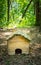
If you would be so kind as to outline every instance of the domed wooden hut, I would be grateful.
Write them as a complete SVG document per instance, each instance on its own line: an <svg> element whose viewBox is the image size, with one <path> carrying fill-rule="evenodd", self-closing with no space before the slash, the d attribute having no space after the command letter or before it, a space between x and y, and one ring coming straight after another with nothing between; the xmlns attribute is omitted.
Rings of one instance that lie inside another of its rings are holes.
<svg viewBox="0 0 41 65"><path fill-rule="evenodd" d="M9 37L7 41L8 53L9 55L20 54L29 54L29 49L30 39L28 35L23 33L24 32L21 32L17 31L17 32L13 34L13 35Z"/></svg>

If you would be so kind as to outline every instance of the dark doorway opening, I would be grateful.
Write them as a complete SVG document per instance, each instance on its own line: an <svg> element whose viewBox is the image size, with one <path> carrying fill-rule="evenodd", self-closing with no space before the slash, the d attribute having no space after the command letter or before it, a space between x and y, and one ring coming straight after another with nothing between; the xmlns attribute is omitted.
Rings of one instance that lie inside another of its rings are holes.
<svg viewBox="0 0 41 65"><path fill-rule="evenodd" d="M15 49L15 54L22 54L22 50L20 49Z"/></svg>

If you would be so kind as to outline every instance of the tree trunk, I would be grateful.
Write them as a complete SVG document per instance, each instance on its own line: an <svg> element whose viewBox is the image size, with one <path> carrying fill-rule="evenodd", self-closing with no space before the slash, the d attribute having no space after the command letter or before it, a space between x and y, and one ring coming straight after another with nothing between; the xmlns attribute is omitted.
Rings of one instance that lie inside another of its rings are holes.
<svg viewBox="0 0 41 65"><path fill-rule="evenodd" d="M40 25L39 22L39 0L37 0L35 3L35 8L36 20L36 24L34 25L38 26Z"/></svg>
<svg viewBox="0 0 41 65"><path fill-rule="evenodd" d="M40 0L36 0L35 3L35 11L36 17L36 21L35 25L38 26L39 26L39 31L41 28L41 4Z"/></svg>
<svg viewBox="0 0 41 65"><path fill-rule="evenodd" d="M7 0L7 27L9 23L9 16L10 4L10 0Z"/></svg>

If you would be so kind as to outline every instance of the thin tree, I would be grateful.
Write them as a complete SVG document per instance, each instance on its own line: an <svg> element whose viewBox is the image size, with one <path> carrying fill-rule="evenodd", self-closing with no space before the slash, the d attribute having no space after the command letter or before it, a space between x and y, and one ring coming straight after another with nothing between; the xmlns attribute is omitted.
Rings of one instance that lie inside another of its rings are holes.
<svg viewBox="0 0 41 65"><path fill-rule="evenodd" d="M7 27L9 23L9 17L10 5L10 0L7 0Z"/></svg>

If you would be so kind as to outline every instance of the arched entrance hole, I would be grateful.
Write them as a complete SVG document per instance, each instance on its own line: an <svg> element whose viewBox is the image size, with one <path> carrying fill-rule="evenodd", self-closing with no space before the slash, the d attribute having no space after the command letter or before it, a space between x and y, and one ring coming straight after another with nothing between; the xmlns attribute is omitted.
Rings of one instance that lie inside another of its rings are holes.
<svg viewBox="0 0 41 65"><path fill-rule="evenodd" d="M20 49L15 49L15 54L22 54L22 50Z"/></svg>

